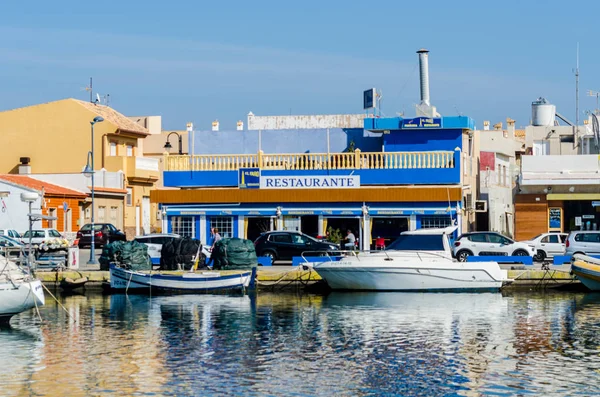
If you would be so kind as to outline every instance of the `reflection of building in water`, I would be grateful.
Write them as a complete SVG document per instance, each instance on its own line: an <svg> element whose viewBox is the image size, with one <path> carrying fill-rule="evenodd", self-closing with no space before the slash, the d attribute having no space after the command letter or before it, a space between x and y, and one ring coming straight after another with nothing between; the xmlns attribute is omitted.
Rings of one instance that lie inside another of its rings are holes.
<svg viewBox="0 0 600 397"><path fill-rule="evenodd" d="M164 368L160 340L152 328L143 325L148 314L148 308L139 302L148 301L149 297L128 297L124 295L103 296L92 294L88 296L72 296L63 301L69 313L70 320L58 305L44 305L42 317L64 318L64 327L42 327L43 331L51 342L44 344L41 350L41 366L31 377L31 395L47 395L51 389L53 395L75 396L80 395L101 395L108 390L118 390L123 395L154 393L160 394L168 375Z"/></svg>

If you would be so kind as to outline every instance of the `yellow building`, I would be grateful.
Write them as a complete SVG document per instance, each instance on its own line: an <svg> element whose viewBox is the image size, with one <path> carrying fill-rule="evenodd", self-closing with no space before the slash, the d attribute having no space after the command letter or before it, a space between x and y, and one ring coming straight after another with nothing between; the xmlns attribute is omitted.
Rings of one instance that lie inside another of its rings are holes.
<svg viewBox="0 0 600 397"><path fill-rule="evenodd" d="M157 159L143 157L143 143L149 131L110 107L74 99L65 99L48 103L0 112L0 135L3 139L0 160L0 173L79 173L85 167L91 146L91 121L99 115L105 120L94 125L94 167L96 171L103 169L112 172L123 171L125 189L97 189L95 204L95 222L113 222L118 227L122 225L129 238L139 233L151 233L158 213L150 201L150 191L159 178L159 165ZM88 202L82 222L89 223L91 214Z"/></svg>

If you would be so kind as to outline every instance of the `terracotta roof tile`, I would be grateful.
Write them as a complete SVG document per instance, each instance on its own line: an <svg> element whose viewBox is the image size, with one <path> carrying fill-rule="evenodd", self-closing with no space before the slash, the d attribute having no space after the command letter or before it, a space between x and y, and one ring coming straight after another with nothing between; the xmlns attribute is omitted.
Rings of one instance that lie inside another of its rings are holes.
<svg viewBox="0 0 600 397"><path fill-rule="evenodd" d="M134 121L113 109L107 106L102 105L75 99L71 99L89 110L97 114L118 127L121 130L138 133L144 135L149 135L149 131Z"/></svg>
<svg viewBox="0 0 600 397"><path fill-rule="evenodd" d="M94 187L94 190L98 192L115 193L127 194L127 189L112 188L102 187ZM91 191L91 186L89 188Z"/></svg>
<svg viewBox="0 0 600 397"><path fill-rule="evenodd" d="M83 192L67 188L61 186L36 179L23 175L4 174L0 174L0 180L17 185L32 189L39 191L43 190L46 195L68 196L75 197L85 198L87 195Z"/></svg>

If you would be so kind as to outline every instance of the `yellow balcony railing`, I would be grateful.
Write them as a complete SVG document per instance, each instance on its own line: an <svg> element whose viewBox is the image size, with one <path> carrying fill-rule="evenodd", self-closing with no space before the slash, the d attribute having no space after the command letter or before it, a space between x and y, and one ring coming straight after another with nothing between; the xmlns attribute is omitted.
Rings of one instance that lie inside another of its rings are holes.
<svg viewBox="0 0 600 397"><path fill-rule="evenodd" d="M425 169L448 168L455 168L454 151L406 152L368 152L362 153L359 148L355 152L345 153L307 153L265 154L261 152L254 154L200 155L165 155L165 171L234 171L240 168L259 168L265 170L309 170L328 169L332 170L355 169L410 169L421 168Z"/></svg>

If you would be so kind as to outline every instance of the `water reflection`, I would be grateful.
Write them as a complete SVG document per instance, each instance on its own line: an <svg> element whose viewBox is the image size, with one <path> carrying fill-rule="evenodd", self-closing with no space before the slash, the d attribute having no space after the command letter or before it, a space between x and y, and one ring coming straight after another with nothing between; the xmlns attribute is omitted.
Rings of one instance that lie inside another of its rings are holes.
<svg viewBox="0 0 600 397"><path fill-rule="evenodd" d="M0 330L0 365L11 370L0 372L1 395L199 395L466 395L590 395L598 393L600 361L598 357L600 322L600 294L511 294L334 293L327 296L305 295L209 296L75 295L60 298L69 314L50 301L40 310L44 321L41 325L32 312L14 317L12 330Z"/></svg>

